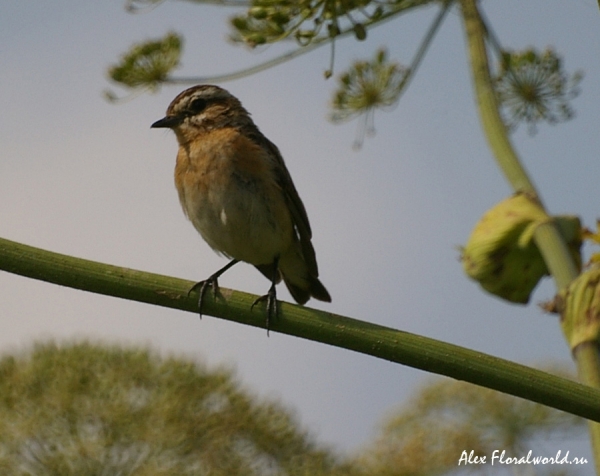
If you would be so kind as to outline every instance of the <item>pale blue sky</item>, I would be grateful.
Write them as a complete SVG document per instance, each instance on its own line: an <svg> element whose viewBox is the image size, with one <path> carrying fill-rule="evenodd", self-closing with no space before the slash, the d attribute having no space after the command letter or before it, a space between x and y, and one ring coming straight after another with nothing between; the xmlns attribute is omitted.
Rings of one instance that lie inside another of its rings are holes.
<svg viewBox="0 0 600 476"><path fill-rule="evenodd" d="M376 114L377 133L359 152L351 150L357 123L336 127L325 120L334 82L322 80L330 59L327 47L287 64L246 79L221 84L241 99L262 131L280 147L310 216L322 279L333 297L333 304L311 303L315 307L440 339L527 364L552 360L569 363L570 357L555 317L542 314L534 303L552 297L552 282L543 283L528 307L509 305L485 294L463 275L456 247L464 242L482 212L511 193L486 147L475 110L459 14L450 13L410 88L394 112ZM181 75L208 75L236 70L274 56L280 47L253 53L225 42L227 10L171 1L146 14L127 15L121 2L38 1L0 3L0 105L0 237L76 256L200 281L225 263L202 241L181 213L172 178L177 143L170 132L149 129L183 86L170 86L119 105L108 104L101 95L109 85L104 72L132 43L176 29L186 36ZM324 442L348 450L369 440L388 411L404 401L428 375L410 368L318 344L221 321L85 293L0 273L0 352L22 349L36 339L85 337L96 340L148 344L168 353L185 354L215 364L236 365L240 379L255 394L278 398L296 410L302 422ZM533 138L522 129L514 135L516 145L552 213L577 213L591 226L599 214L597 206L600 90L600 14L595 0L482 2L488 16L505 47L552 46L564 57L568 71L585 70L581 96L574 103L577 119L557 127L542 126ZM367 42L339 41L336 53L336 71L386 44L392 57L407 64L436 11L426 9L369 32ZM250 266L239 265L223 277L220 285L264 295L269 283ZM290 300L288 293L280 288L280 298Z"/></svg>

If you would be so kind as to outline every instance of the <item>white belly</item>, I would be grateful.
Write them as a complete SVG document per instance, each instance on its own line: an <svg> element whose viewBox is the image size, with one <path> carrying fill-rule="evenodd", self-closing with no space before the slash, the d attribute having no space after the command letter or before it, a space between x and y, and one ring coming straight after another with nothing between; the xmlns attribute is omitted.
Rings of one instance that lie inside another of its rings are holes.
<svg viewBox="0 0 600 476"><path fill-rule="evenodd" d="M185 190L182 205L186 214L207 243L216 251L230 257L256 265L272 263L276 256L282 255L291 244L291 226L278 222L266 199L253 190L235 186L221 189L209 188L203 192L197 190Z"/></svg>

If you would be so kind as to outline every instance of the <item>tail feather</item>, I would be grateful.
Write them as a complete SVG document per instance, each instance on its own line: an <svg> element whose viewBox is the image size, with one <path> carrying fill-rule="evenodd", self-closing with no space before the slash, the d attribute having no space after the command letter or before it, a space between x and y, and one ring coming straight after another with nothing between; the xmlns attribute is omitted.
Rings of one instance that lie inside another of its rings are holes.
<svg viewBox="0 0 600 476"><path fill-rule="evenodd" d="M318 300L326 302L331 302L332 300L330 295L327 290L317 277L311 277L311 283L310 292L312 297Z"/></svg>
<svg viewBox="0 0 600 476"><path fill-rule="evenodd" d="M325 302L331 302L331 298L327 290L317 277L308 277L308 288L297 285L288 280L284 274L283 278L287 288L296 302L303 305L312 297Z"/></svg>
<svg viewBox="0 0 600 476"><path fill-rule="evenodd" d="M296 302L303 305L312 297L319 300L327 302L331 302L331 298L328 292L318 278L318 271L315 266L311 266L305 260L299 245L297 249L290 252L281 257L279 264L279 268L284 281L288 289Z"/></svg>
<svg viewBox="0 0 600 476"><path fill-rule="evenodd" d="M300 245L296 249L283 255L279 260L277 268L275 263L255 266L269 281L278 283L283 279L290 293L296 302L303 305L312 297L325 302L331 302L331 297L327 290L318 278L318 273L316 266L312 266L305 261Z"/></svg>

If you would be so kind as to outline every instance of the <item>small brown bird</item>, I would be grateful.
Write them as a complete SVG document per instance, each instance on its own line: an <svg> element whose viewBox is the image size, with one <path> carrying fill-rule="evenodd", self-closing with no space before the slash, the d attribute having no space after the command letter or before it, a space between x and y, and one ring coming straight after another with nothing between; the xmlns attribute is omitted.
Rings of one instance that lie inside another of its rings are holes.
<svg viewBox="0 0 600 476"><path fill-rule="evenodd" d="M231 259L227 265L196 285L192 289L199 289L199 311L201 316L203 298L209 286L216 297L218 290L218 278L240 260L252 264L272 282L268 293L255 301L252 307L258 302L267 300L267 330L271 319L277 314L276 286L282 278L296 302L304 305L311 297L328 302L332 301L330 295L320 281L315 253L311 240L312 234L307 214L278 148L261 133L238 99L222 88L212 85L199 85L183 91L171 102L164 118L152 124L152 128L170 128L175 132L179 145L175 170L175 183L184 213L211 248Z"/></svg>

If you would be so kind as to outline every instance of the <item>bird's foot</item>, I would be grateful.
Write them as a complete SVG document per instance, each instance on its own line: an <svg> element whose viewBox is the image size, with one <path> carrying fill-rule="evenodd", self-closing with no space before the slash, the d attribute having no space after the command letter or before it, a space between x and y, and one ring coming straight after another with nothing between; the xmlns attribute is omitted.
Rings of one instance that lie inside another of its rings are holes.
<svg viewBox="0 0 600 476"><path fill-rule="evenodd" d="M267 294L256 299L251 306L251 310L253 310L254 306L260 302L266 301L266 323L267 335L269 334L270 324L277 317L278 309L278 303L276 297L276 289L274 283L270 288Z"/></svg>
<svg viewBox="0 0 600 476"><path fill-rule="evenodd" d="M203 303L206 292L209 287L212 287L213 293L213 298L217 299L216 298L219 292L218 278L226 271L240 261L236 259L232 259L229 263L206 279L195 284L188 292L188 297L194 291L199 291L198 309L200 318L202 317Z"/></svg>
<svg viewBox="0 0 600 476"><path fill-rule="evenodd" d="M208 289L211 287L213 292L213 298L217 299L216 298L219 291L218 278L213 275L207 279L199 282L193 285L188 292L188 296L195 291L199 291L198 307L199 317L202 318L203 304L205 295Z"/></svg>

